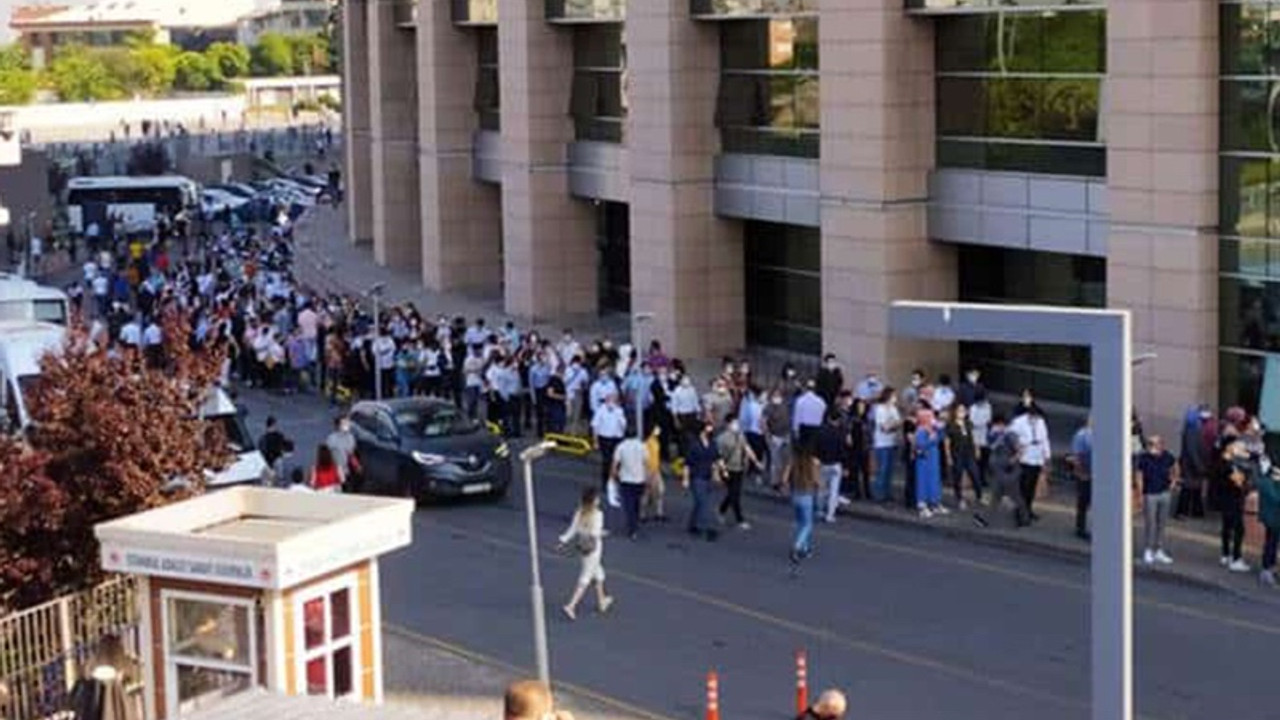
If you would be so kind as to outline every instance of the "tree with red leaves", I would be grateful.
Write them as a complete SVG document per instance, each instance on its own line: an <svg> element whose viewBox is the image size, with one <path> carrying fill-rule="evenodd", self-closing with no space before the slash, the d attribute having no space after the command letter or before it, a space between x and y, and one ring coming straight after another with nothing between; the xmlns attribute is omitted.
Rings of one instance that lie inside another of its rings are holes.
<svg viewBox="0 0 1280 720"><path fill-rule="evenodd" d="M163 363L154 367L131 349L112 352L94 346L82 330L72 329L64 349L43 359L41 377L28 401L32 424L23 440L0 440L0 608L19 608L96 583L102 577L93 527L97 523L168 503L202 490L204 472L223 469L231 457L224 435L197 419L206 391L215 384L222 359L221 352L189 350L189 324L175 307L163 313ZM183 490L171 490L175 478L191 481Z"/></svg>

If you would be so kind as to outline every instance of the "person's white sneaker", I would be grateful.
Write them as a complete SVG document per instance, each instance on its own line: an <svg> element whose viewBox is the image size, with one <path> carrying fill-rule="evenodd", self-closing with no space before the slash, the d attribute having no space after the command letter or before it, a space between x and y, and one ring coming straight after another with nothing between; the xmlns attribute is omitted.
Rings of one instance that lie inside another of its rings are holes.
<svg viewBox="0 0 1280 720"><path fill-rule="evenodd" d="M1146 565L1150 565L1154 563L1155 559L1154 553L1149 549L1144 551L1142 559L1142 563Z"/></svg>
<svg viewBox="0 0 1280 720"><path fill-rule="evenodd" d="M844 507L848 506L852 504L852 501L849 497L841 495L839 499L838 503L840 507Z"/></svg>
<svg viewBox="0 0 1280 720"><path fill-rule="evenodd" d="M1166 553L1163 549L1158 549L1155 553L1155 559L1158 563L1168 565L1173 564L1174 561L1172 557Z"/></svg>
<svg viewBox="0 0 1280 720"><path fill-rule="evenodd" d="M1274 587L1277 585L1277 581L1273 572L1269 570L1262 570L1259 575L1259 580L1260 584L1270 587Z"/></svg>
<svg viewBox="0 0 1280 720"><path fill-rule="evenodd" d="M924 519L928 519L932 518L933 514L927 507L921 506L918 510L920 518Z"/></svg>
<svg viewBox="0 0 1280 720"><path fill-rule="evenodd" d="M1228 567L1231 563L1231 558L1228 556L1222 556L1220 559L1220 565L1224 567Z"/></svg>
<svg viewBox="0 0 1280 720"><path fill-rule="evenodd" d="M934 507L933 506L932 510L935 515L945 516L950 514L950 510L945 507L946 506L938 505Z"/></svg>
<svg viewBox="0 0 1280 720"><path fill-rule="evenodd" d="M1241 559L1237 559L1230 563L1228 566L1229 571L1237 573L1244 573L1250 571L1250 567L1246 562Z"/></svg>

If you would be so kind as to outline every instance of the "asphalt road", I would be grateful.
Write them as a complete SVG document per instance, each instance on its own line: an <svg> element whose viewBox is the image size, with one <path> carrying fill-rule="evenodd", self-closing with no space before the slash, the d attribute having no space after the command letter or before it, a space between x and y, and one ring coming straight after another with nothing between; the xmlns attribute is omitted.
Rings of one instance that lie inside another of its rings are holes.
<svg viewBox="0 0 1280 720"><path fill-rule="evenodd" d="M650 528L637 543L610 537L604 546L609 589L619 602L608 616L598 616L589 601L572 624L558 610L576 577L577 559L555 554L552 544L569 519L580 484L595 478L595 466L557 457L538 465L537 500L554 678L645 710L656 718L700 718L705 673L719 671L725 720L790 717L794 700L794 651L808 651L811 687L838 686L851 695L851 720L954 720L958 718L1063 720L1089 717L1088 567L1077 562L967 544L914 529L847 520L818 530L816 555L792 578L785 558L791 522L785 504L748 500L753 531L729 530L717 544L689 538L678 523ZM470 503L422 508L415 517L414 544L382 561L383 617L388 624L512 665L533 668L527 537L522 492L500 504ZM1140 716L1165 720L1280 716L1275 650L1280 644L1273 608L1212 591L1138 579L1136 586L1136 697ZM331 413L314 399L248 397L252 428L258 433L266 412L275 412L298 443L301 464L327 431ZM678 518L688 506L678 491L668 497Z"/></svg>

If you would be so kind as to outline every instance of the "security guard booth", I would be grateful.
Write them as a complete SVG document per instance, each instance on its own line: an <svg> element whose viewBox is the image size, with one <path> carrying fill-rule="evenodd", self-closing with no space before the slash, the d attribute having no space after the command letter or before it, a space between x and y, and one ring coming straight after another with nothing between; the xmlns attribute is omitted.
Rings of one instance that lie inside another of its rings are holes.
<svg viewBox="0 0 1280 720"><path fill-rule="evenodd" d="M382 700L381 633L378 556L410 544L413 503L409 500L241 487L204 495L95 526L104 570L138 576L146 716L155 720L172 720L235 693L258 688L286 695L315 695L377 703Z"/></svg>

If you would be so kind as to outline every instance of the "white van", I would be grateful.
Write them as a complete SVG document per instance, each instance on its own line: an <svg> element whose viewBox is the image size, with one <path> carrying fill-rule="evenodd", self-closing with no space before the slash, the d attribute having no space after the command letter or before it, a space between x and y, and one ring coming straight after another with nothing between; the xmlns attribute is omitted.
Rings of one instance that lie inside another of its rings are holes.
<svg viewBox="0 0 1280 720"><path fill-rule="evenodd" d="M24 320L55 324L64 326L68 324L69 310L69 299L66 293L57 288L41 285L32 280L20 276L7 273L0 273L0 321L15 320Z"/></svg>
<svg viewBox="0 0 1280 720"><path fill-rule="evenodd" d="M26 320L0 320L0 403L4 409L4 429L8 432L22 431L30 422L28 399L32 386L38 379L41 371L40 362L46 353L60 351L65 342L67 331L65 327L53 324Z"/></svg>
<svg viewBox="0 0 1280 720"><path fill-rule="evenodd" d="M231 451L235 457L231 464L220 472L206 472L206 486L211 489L243 484L256 484L266 479L269 469L264 457L256 447L239 410L223 389L215 387L207 396L200 413L201 421L222 427Z"/></svg>

